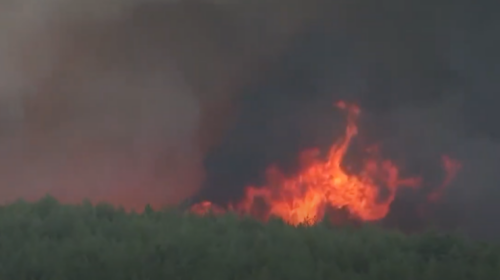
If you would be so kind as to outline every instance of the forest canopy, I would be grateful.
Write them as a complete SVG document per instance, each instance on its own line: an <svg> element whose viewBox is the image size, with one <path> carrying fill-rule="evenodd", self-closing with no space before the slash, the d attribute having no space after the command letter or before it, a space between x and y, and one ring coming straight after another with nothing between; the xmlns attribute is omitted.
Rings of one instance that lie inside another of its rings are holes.
<svg viewBox="0 0 500 280"><path fill-rule="evenodd" d="M0 279L23 280L128 280L156 280L165 279L186 280L225 279L252 280L282 280L340 279L344 280L413 279L417 280L446 279L483 280L500 279L500 248L496 244L475 242L456 235L433 232L410 235L371 226L334 226L326 221L313 226L289 226L277 218L264 223L248 217L240 217L231 214L202 216L185 213L175 209L156 211L147 206L141 213L130 212L105 204L93 205L87 201L79 205L64 205L50 196L33 203L21 201L0 207Z"/></svg>

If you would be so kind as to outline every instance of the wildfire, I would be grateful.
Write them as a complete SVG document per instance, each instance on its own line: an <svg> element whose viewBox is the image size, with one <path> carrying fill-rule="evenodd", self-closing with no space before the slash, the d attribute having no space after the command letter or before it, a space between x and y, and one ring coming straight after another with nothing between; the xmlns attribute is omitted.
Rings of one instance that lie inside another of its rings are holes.
<svg viewBox="0 0 500 280"><path fill-rule="evenodd" d="M367 158L363 161L361 171L356 174L352 174L341 164L353 138L358 134L357 120L361 112L357 105L340 102L335 105L347 113L347 123L344 136L331 146L326 159L321 159L318 150L310 150L303 153L301 157L302 169L297 175L287 179L277 167L270 167L267 172L267 186L260 187L250 186L246 188L244 199L236 204L230 205L230 210L253 215L266 220L271 216L277 216L289 223L295 225L302 223L316 223L322 219L328 209L346 209L351 216L364 221L372 221L384 218L387 214L399 188L404 187L418 187L421 181L419 177L411 178L400 178L399 169L393 162L381 158L376 146L367 149ZM443 157L443 164L447 173L445 181L436 192L429 194L429 200L436 200L461 167L459 163L448 157ZM219 208L215 208L210 202L206 201L191 207L192 212L202 214L211 209L215 214L224 211Z"/></svg>

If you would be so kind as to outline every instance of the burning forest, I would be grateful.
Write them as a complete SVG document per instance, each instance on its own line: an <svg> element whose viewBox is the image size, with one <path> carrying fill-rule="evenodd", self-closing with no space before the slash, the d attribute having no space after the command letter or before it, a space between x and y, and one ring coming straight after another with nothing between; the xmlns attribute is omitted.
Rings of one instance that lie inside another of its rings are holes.
<svg viewBox="0 0 500 280"><path fill-rule="evenodd" d="M318 149L314 149L303 152L300 158L300 169L297 173L290 177L285 176L277 167L272 166L267 169L265 186L249 186L245 188L244 196L240 201L228 203L225 208L221 208L208 201L202 201L192 206L190 211L201 215L211 212L217 214L228 210L265 220L272 216L279 217L291 225L306 224L313 224L322 220L326 212L339 213L343 210L347 211L347 215L341 218L368 222L380 220L387 216L400 188L410 188L417 189L421 186L422 178L418 177L401 177L399 168L392 162L382 157L377 146L365 147L360 170L354 171L343 163L345 156L351 146L353 138L359 133L357 121L361 113L359 106L341 101L334 105L345 112L347 121L344 133L329 149L326 156L322 157ZM426 195L426 201L422 201L422 207L429 203L438 202L443 193L461 168L461 164L447 155L442 155L442 166L445 173L443 182ZM348 221L340 219L332 222L342 223ZM334 219L339 215L330 215Z"/></svg>
<svg viewBox="0 0 500 280"><path fill-rule="evenodd" d="M339 223L375 223L408 231L434 227L463 230L475 236L493 238L500 234L500 223L491 220L491 214L499 211L500 145L498 99L496 20L493 3L473 4L466 1L357 1L301 0L293 3L257 1L126 1L119 5L114 1L19 0L0 4L0 183L0 203L9 203L18 199L36 200L49 193L64 203L78 203L85 199L119 205L129 210L179 205L196 213L230 211L264 220L276 215L291 224L314 223L327 216Z"/></svg>

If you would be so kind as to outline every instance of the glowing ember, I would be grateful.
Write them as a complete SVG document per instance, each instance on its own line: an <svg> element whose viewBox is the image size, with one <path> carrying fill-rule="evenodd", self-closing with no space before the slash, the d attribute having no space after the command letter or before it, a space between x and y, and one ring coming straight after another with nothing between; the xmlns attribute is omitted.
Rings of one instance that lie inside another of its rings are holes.
<svg viewBox="0 0 500 280"><path fill-rule="evenodd" d="M391 161L382 159L379 155L377 147L372 147L366 151L368 155L364 161L361 170L358 174L351 174L341 165L352 139L358 134L358 128L356 122L361 110L356 105L339 102L337 107L347 112L347 124L344 136L331 147L326 159L321 159L317 150L306 151L302 155L303 170L293 178L287 178L275 167L268 168L266 187L247 187L244 199L229 207L235 211L256 216L265 219L276 215L292 225L303 223L315 223L322 219L328 209L346 209L352 217L365 221L370 221L382 219L387 215L399 187L418 187L421 178L400 178L398 169ZM436 200L440 195L445 187L454 177L460 167L458 163L447 157L443 157L444 166L448 173L444 183L438 190L430 195L429 199ZM203 202L192 207L193 212L202 214L212 208L211 202ZM264 214L255 212L265 207Z"/></svg>
<svg viewBox="0 0 500 280"><path fill-rule="evenodd" d="M225 212L225 210L212 204L210 201L205 201L192 206L190 210L194 213L202 214L207 213L210 211L215 214L221 214Z"/></svg>

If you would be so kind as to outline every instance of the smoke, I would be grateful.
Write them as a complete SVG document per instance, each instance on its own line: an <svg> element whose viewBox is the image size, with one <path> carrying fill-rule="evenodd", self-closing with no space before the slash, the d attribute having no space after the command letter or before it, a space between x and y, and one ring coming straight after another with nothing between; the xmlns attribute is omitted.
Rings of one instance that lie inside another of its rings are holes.
<svg viewBox="0 0 500 280"><path fill-rule="evenodd" d="M49 193L67 202L74 202L86 198L96 201L107 201L130 208L141 207L147 203L157 206L177 202L192 195L199 187L204 177L203 162L204 154L216 143L229 123L233 98L239 94L238 89L255 76L296 31L314 15L314 8L305 9L312 13L302 13L300 6L286 7L269 5L264 14L259 12L262 3L219 3L215 1L110 1L14 0L1 2L0 63L0 198L4 202L19 198L34 199Z"/></svg>
<svg viewBox="0 0 500 280"><path fill-rule="evenodd" d="M449 42L443 34L448 31L454 15L451 11L447 14L439 13L434 6L414 1L405 1L405 5L385 1L371 4L363 1L353 2L335 1L335 5L323 6L321 19L295 37L286 50L281 53L267 75L247 88L241 98L238 123L227 133L223 143L207 157L208 180L207 188L225 189L209 199L216 200L222 196L235 196L229 192L239 192L232 186L258 182L264 166L276 163L293 172L293 166L288 166L304 148L319 146L325 150L342 131L342 120L333 108L333 103L341 99L358 102L365 113L365 120L369 122L362 128L377 141L386 136L383 130L391 132L388 121L398 119L396 111L408 107L420 106L419 114L425 110L449 89L454 72L449 68L447 58ZM209 196L214 192L206 191ZM439 6L439 10L447 10Z"/></svg>
<svg viewBox="0 0 500 280"><path fill-rule="evenodd" d="M49 193L71 203L87 197L95 201L105 200L131 207L147 203L157 204L159 195L167 202L190 195L201 180L201 151L196 136L201 114L200 103L190 86L176 68L175 58L169 51L163 35L157 31L148 32L154 25L135 15L133 3L117 4L77 1L12 1L2 13L4 22L1 33L2 49L1 84L4 132L2 139L2 187L0 192L4 201L21 197L33 199ZM158 173L161 164L168 167L166 174ZM132 21L137 30L130 29Z"/></svg>
<svg viewBox="0 0 500 280"><path fill-rule="evenodd" d="M278 55L265 75L245 88L238 100L239 108L237 118L218 145L205 158L207 176L203 187L193 200L209 200L223 205L230 201L239 201L246 185L263 185L267 166L276 164L288 174L293 174L298 167L298 155L305 149L316 146L325 151L342 132L343 119L333 108L333 102L341 99L358 102L363 110L360 133L352 150L359 149L369 143L380 143L384 155L397 163L406 175L421 175L424 179L421 190L400 193L384 224L410 230L431 226L461 230L475 237L493 237L499 234L500 225L486 216L498 210L498 182L500 177L494 172L498 156L498 130L494 122L498 117L496 92L499 88L494 67L498 62L494 50L497 45L493 30L499 24L492 15L497 10L494 3L479 3L440 1L336 1L323 5L319 19L295 36L288 46ZM444 192L441 200L434 204L426 201L426 195L441 184L445 176L440 160L442 155L449 155L463 163L463 169ZM356 154L353 150L348 161L357 162Z"/></svg>

